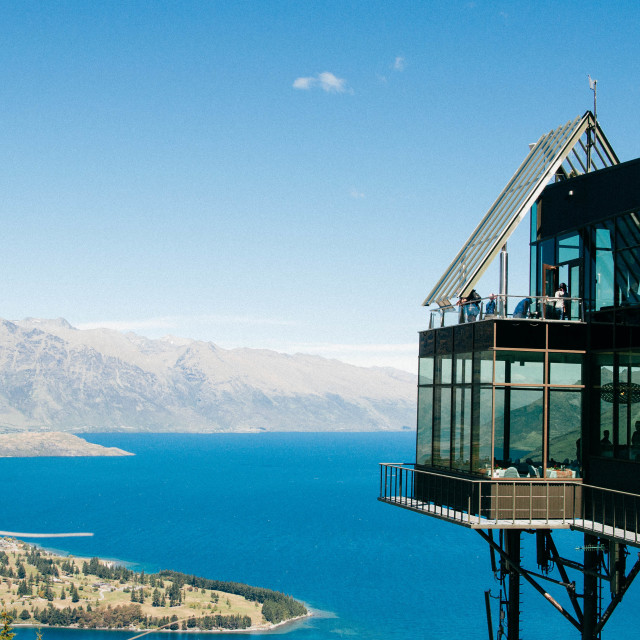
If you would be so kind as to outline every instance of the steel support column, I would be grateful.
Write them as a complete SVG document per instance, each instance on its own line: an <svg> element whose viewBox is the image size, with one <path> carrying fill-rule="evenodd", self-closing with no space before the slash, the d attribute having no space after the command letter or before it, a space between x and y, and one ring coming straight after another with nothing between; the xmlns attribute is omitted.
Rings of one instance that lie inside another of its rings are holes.
<svg viewBox="0 0 640 640"><path fill-rule="evenodd" d="M596 636L596 626L598 622L599 613L598 600L598 572L600 563L599 559L598 538L588 534L584 534L584 594L582 636L582 640L593 640L598 637L599 633Z"/></svg>

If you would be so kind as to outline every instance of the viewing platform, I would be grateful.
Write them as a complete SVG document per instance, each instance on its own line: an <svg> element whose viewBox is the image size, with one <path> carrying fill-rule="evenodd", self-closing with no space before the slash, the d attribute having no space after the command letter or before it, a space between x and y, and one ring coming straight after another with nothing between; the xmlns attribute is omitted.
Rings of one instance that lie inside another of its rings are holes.
<svg viewBox="0 0 640 640"><path fill-rule="evenodd" d="M448 475L415 469L412 464L381 463L380 468L380 490L379 501L458 524L473 529L572 529L640 548L640 523L637 518L640 508L640 495L588 485L578 478L504 478L478 479Z"/></svg>
<svg viewBox="0 0 640 640"><path fill-rule="evenodd" d="M537 320L556 320L566 322L584 322L583 298L542 296L498 295L487 297L465 303L441 307L430 311L429 324L429 329L453 326L470 322L494 319Z"/></svg>

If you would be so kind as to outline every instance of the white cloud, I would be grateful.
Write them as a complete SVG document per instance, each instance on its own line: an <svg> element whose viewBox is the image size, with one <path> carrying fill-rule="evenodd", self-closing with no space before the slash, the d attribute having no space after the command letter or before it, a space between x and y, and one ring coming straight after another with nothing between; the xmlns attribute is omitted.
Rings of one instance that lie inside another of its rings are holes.
<svg viewBox="0 0 640 640"><path fill-rule="evenodd" d="M346 91L346 80L338 78L333 74L329 72L321 72L318 77L320 84L323 90L330 92L336 92L341 93Z"/></svg>
<svg viewBox="0 0 640 640"><path fill-rule="evenodd" d="M315 87L318 87L327 92L332 93L343 93L347 91L347 84L345 79L339 78L330 72L323 72L313 77L299 77L294 80L293 85L294 89L309 90Z"/></svg>
<svg viewBox="0 0 640 640"><path fill-rule="evenodd" d="M293 88L304 90L309 90L316 83L316 79L311 77L300 77L295 80L293 84Z"/></svg>
<svg viewBox="0 0 640 640"><path fill-rule="evenodd" d="M405 68L405 58L401 56L397 56L395 59L393 67L395 71L403 71Z"/></svg>
<svg viewBox="0 0 640 640"><path fill-rule="evenodd" d="M350 195L351 197L356 199L360 199L365 197L364 193L357 190L357 189L354 188L350 190Z"/></svg>

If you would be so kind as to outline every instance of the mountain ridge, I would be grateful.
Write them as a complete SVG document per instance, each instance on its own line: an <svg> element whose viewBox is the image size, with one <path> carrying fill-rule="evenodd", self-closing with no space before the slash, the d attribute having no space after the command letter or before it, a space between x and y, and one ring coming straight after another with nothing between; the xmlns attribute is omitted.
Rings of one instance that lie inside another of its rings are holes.
<svg viewBox="0 0 640 640"><path fill-rule="evenodd" d="M170 336L154 340L131 332L123 333L110 329L77 329L65 320L28 318L18 321L0 320L0 431L49 430L79 432L102 431L215 432L254 431L358 431L399 430L415 423L415 375L387 367L364 368L308 354L284 354L264 349L223 349L213 343Z"/></svg>

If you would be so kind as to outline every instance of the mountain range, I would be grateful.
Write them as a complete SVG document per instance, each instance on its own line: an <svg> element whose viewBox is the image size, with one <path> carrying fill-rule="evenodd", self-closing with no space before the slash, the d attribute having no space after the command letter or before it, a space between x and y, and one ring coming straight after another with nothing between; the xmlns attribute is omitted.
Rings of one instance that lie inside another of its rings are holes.
<svg viewBox="0 0 640 640"><path fill-rule="evenodd" d="M325 431L371 431L415 428L416 376L393 368L363 368L309 354L290 355L267 350L243 348L223 349L213 343L173 337L154 339L108 329L79 330L63 319L49 320L29 318L19 321L0 320L0 432L31 431L102 432L111 431L186 432Z"/></svg>

